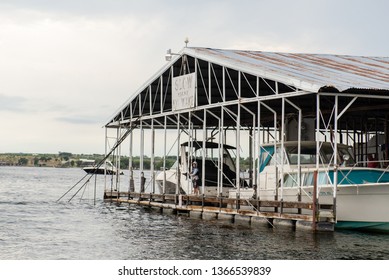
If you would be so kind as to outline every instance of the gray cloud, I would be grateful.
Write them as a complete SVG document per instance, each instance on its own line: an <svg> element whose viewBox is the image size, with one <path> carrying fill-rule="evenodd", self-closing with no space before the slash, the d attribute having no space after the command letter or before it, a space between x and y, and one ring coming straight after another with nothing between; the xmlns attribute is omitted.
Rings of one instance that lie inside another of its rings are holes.
<svg viewBox="0 0 389 280"><path fill-rule="evenodd" d="M103 123L101 116L97 117L90 116L74 115L72 116L63 116L55 118L58 122L80 125L88 125L90 124L98 126L99 125L101 126Z"/></svg>
<svg viewBox="0 0 389 280"><path fill-rule="evenodd" d="M36 0L0 0L0 112L3 119L12 119L12 122L0 122L0 130L15 135L3 140L1 148L5 151L19 151L28 147L33 151L58 151L62 146L69 150L87 150L98 149L102 135L101 128L113 113L146 81L165 63L164 56L168 48L178 52L183 46L185 37L189 37L189 46L261 50L266 51L303 52L388 56L387 15L389 1L336 0L320 1L303 0L287 1L249 0L202 0L196 1L158 0L76 0L58 1ZM24 140L40 146L25 145ZM51 132L50 138L40 136ZM21 139L19 144L13 139Z"/></svg>
<svg viewBox="0 0 389 280"><path fill-rule="evenodd" d="M0 111L20 111L25 109L25 104L27 99L23 97L19 96L13 96L5 95L0 93Z"/></svg>

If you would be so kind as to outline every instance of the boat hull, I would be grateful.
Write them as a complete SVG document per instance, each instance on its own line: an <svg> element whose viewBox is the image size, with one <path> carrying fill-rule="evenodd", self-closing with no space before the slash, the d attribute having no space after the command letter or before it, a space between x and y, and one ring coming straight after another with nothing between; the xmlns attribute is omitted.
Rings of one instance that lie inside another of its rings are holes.
<svg viewBox="0 0 389 280"><path fill-rule="evenodd" d="M336 220L335 229L344 229L366 231L389 232L389 183L371 183L373 184L355 185L344 185L338 186L336 196ZM319 188L319 204L333 204L334 200L333 190L333 186L323 186ZM283 201L288 201L293 202L298 201L298 188L284 188L282 192ZM276 200L276 189L259 190L259 200ZM301 202L312 202L313 187L303 187L302 191ZM251 189L242 189L239 197L247 199L252 197L254 193ZM328 218L328 212L324 212L322 216L319 211L319 218ZM297 213L297 209L284 209L285 212ZM303 214L312 214L312 210L303 210ZM271 211L275 209L261 208L262 211ZM282 197L280 187L278 190L278 198ZM234 197L234 193L230 193L230 197Z"/></svg>
<svg viewBox="0 0 389 280"><path fill-rule="evenodd" d="M104 174L111 175L115 175L116 173L116 171L114 171L107 169L107 170L100 168L95 168L92 167L88 168L83 168L84 171L89 174L93 174L104 175Z"/></svg>
<svg viewBox="0 0 389 280"><path fill-rule="evenodd" d="M180 186L177 191L177 178L175 170L167 170L159 173L156 178L157 185L160 193L171 194L177 194L175 193L184 194L192 194L194 193L192 181L186 176L181 174L180 182ZM204 186L204 195L209 196L217 196L219 195L217 186ZM233 188L230 186L224 186L222 192L222 196L228 197L229 191ZM165 175L165 192L163 189L164 173ZM200 191L202 194L202 187L200 182Z"/></svg>
<svg viewBox="0 0 389 280"><path fill-rule="evenodd" d="M368 222L348 221L339 221L335 224L335 228L341 230L354 230L365 231L378 232L389 233L389 222Z"/></svg>

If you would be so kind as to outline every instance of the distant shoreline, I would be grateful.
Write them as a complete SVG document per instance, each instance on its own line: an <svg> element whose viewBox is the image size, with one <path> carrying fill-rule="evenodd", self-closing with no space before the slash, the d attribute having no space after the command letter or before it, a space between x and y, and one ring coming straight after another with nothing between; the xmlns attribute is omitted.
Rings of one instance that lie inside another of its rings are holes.
<svg viewBox="0 0 389 280"><path fill-rule="evenodd" d="M102 159L105 155L83 155L85 154L78 155L74 155L70 153L61 153L56 154L46 154L24 153L0 153L0 166L19 166L42 167L58 167L62 168L71 167L81 167L85 166L85 162L88 162L89 165Z"/></svg>
<svg viewBox="0 0 389 280"><path fill-rule="evenodd" d="M9 166L44 167L67 168L81 168L99 163L105 156L101 154L74 154L65 152L61 152L57 154L46 154L24 153L0 153L0 166ZM123 170L128 169L129 165L129 156L120 156L120 168ZM155 170L163 169L163 157L155 156L154 159L154 166ZM151 170L151 158L145 155L143 159L143 170ZM176 156L166 156L166 167L169 168L173 165L177 158ZM132 165L135 169L139 169L141 160L139 156L134 156L132 159ZM113 163L114 160L110 159Z"/></svg>

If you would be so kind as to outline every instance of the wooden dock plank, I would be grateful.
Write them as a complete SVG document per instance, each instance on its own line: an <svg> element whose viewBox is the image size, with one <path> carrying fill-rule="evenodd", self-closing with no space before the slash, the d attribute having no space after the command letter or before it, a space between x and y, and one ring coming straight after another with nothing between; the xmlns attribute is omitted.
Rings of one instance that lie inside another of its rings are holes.
<svg viewBox="0 0 389 280"><path fill-rule="evenodd" d="M157 194L129 192L106 191L104 194L105 200L120 204L125 203L150 207L157 207L163 209L171 209L179 211L191 211L207 213L214 213L219 214L258 217L269 219L279 219L314 222L314 215L293 213L298 209L305 209L312 210L314 203L298 202L289 202L261 200L249 199L251 200L214 197L210 197L191 195ZM320 209L332 209L332 205L321 205ZM269 208L279 209L283 209L282 213L275 211L268 211ZM244 208L236 209L237 202ZM261 211L265 206L267 211Z"/></svg>

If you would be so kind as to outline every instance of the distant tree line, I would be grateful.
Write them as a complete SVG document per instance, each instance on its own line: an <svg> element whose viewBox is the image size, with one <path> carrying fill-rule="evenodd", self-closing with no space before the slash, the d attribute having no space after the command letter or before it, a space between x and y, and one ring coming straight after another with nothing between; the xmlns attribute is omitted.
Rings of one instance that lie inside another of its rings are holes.
<svg viewBox="0 0 389 280"><path fill-rule="evenodd" d="M92 154L86 155L84 154L78 155L65 152L61 152L57 154L0 154L0 162L4 165L33 166L69 167L75 167L82 168L86 163L80 159L86 159L93 160L96 164L100 162L104 159L104 155L98 154ZM156 156L154 159L154 170L163 170L164 158L160 156ZM129 169L129 156L120 156L120 169ZM242 170L249 169L250 163L250 158L240 158L240 165ZM177 158L176 156L166 156L166 168L169 169L176 162ZM143 156L143 167L146 171L151 169L151 158L147 156ZM140 169L140 163L141 161L139 155L132 158L132 165L134 169ZM116 159L112 156L107 159L116 165Z"/></svg>
<svg viewBox="0 0 389 280"><path fill-rule="evenodd" d="M154 157L154 169L157 170L162 170L163 168L163 157ZM122 156L120 160L120 168L123 169L128 169L129 167L129 157L124 157ZM177 158L176 156L167 156L166 159L166 168L169 169L175 162ZM151 169L151 158L144 156L143 161L143 168L147 170ZM134 169L140 169L140 166L141 160L139 156L132 158L132 165Z"/></svg>
<svg viewBox="0 0 389 280"><path fill-rule="evenodd" d="M163 168L163 157L155 157L154 160L154 169L157 170L162 170ZM241 158L240 161L240 165L242 170L244 170L249 169L250 165L250 158ZM169 169L176 162L177 158L176 156L167 156L166 159L166 169ZM123 169L128 169L129 165L129 157L123 157L122 155L120 162L120 168ZM146 171L151 169L151 158L144 156L143 161L143 167ZM132 158L132 165L134 169L140 169L140 157L138 156ZM217 161L217 159L214 160Z"/></svg>

